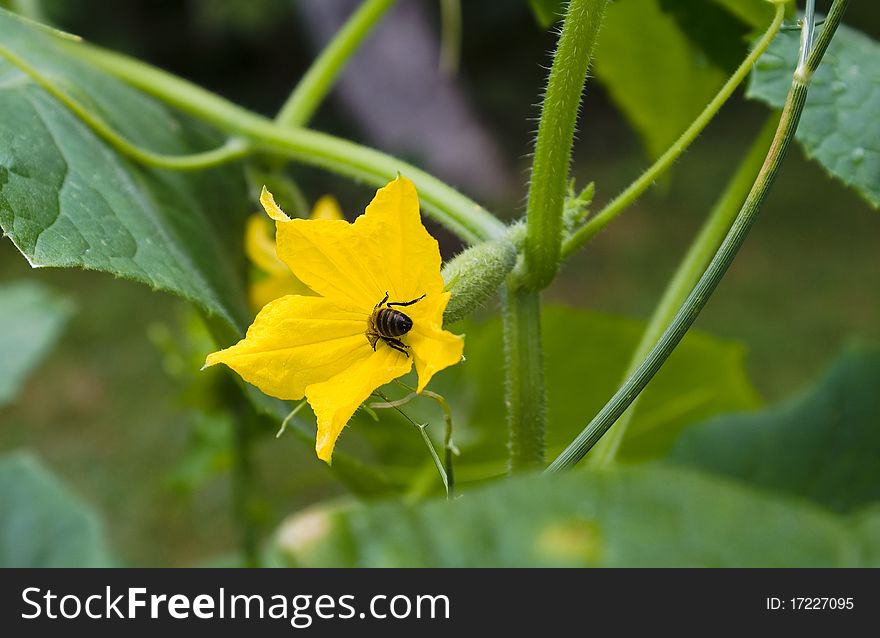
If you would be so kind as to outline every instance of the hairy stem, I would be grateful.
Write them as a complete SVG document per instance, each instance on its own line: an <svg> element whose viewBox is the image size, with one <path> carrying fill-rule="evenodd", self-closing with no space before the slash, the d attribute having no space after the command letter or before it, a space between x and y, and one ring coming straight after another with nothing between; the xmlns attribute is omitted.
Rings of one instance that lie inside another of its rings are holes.
<svg viewBox="0 0 880 638"><path fill-rule="evenodd" d="M365 0L326 46L299 82L283 106L276 118L276 122L282 126L299 127L306 125L330 90L345 65L372 31L374 27L394 4L397 0Z"/></svg>
<svg viewBox="0 0 880 638"><path fill-rule="evenodd" d="M775 14L770 26L749 54L715 96L695 120L664 154L629 186L565 241L562 248L562 257L565 258L587 243L628 207L632 205L676 161L714 117L746 77L759 57L763 54L781 27L785 12L785 6L777 3Z"/></svg>
<svg viewBox="0 0 880 638"><path fill-rule="evenodd" d="M532 166L527 209L527 233L524 248L525 261L524 284L535 290L543 289L552 281L559 267L563 233L563 211L568 182L570 156L582 92L607 0L571 0L568 6L558 46L554 58L543 103Z"/></svg>
<svg viewBox="0 0 880 638"><path fill-rule="evenodd" d="M763 163L777 127L778 116L773 115L761 130L749 151L712 210L666 288L647 325L629 363L624 379L633 374L662 334L664 329L673 319L677 311L706 268L734 221ZM614 460L625 437L638 405L637 397L616 423L593 449L588 460L597 467L607 466Z"/></svg>
<svg viewBox="0 0 880 638"><path fill-rule="evenodd" d="M205 152L183 155L169 155L146 150L131 142L115 131L101 118L89 110L63 91L35 68L0 44L0 55L19 69L63 104L81 120L120 153L144 165L177 171L201 170L239 159L252 151L242 139L231 139L218 148Z"/></svg>
<svg viewBox="0 0 880 638"><path fill-rule="evenodd" d="M59 36L57 42L72 55L89 62L111 74L181 110L191 114L247 141L254 149L329 170L338 174L380 187L401 173L416 183L425 212L469 243L499 236L505 231L505 225L475 202L426 172L382 152L333 136L305 129L291 129L241 107L178 77L134 59L89 45L73 42Z"/></svg>
<svg viewBox="0 0 880 638"><path fill-rule="evenodd" d="M803 66L795 73L770 150L746 200L735 221L705 272L678 311L670 324L644 360L611 399L566 449L549 465L548 472L557 472L570 467L580 461L630 405L660 368L691 326L726 272L746 238L779 171L786 152L792 141L805 104L809 82L840 22L847 0L834 0L823 29ZM806 22L813 20L809 15Z"/></svg>
<svg viewBox="0 0 880 638"><path fill-rule="evenodd" d="M504 290L502 314L503 318L506 380L505 399L509 432L509 469L514 472L538 468L544 465L546 418L540 315L540 302L539 293L518 286L511 276Z"/></svg>

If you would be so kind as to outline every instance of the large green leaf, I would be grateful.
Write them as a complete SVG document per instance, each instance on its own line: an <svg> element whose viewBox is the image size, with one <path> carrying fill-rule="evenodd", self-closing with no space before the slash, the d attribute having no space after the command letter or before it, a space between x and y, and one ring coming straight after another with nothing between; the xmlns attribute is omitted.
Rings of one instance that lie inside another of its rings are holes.
<svg viewBox="0 0 880 638"><path fill-rule="evenodd" d="M550 305L543 310L543 327L549 412L548 453L552 455L562 450L616 390L644 328L642 321ZM719 413L756 408L761 403L744 369L744 350L740 345L721 341L692 330L646 390L620 455L628 461L663 456L685 426ZM444 395L451 404L455 422L454 441L462 453L456 460L456 473L462 482L481 480L506 472L507 428L504 417L503 350L500 319L456 325L465 335L465 361L437 375L428 387ZM365 413L359 413L341 437L339 449L412 479L414 466L423 470L422 478L439 487L435 471L416 427L390 410L382 410L377 423ZM402 408L418 423L429 423L429 430L439 446L443 432L442 412L430 399L418 398Z"/></svg>
<svg viewBox="0 0 880 638"><path fill-rule="evenodd" d="M110 561L100 526L94 513L74 495L69 492L39 461L29 454L19 452L0 457L0 567L92 567L109 566Z"/></svg>
<svg viewBox="0 0 880 638"><path fill-rule="evenodd" d="M790 401L758 413L723 416L687 430L676 444L671 454L673 460L746 481L752 484L811 499L834 510L845 512L880 499L880 352L852 349L844 354L814 387Z"/></svg>
<svg viewBox="0 0 880 638"><path fill-rule="evenodd" d="M0 286L0 407L12 400L29 373L38 365L56 340L70 315L72 308L69 302L37 283L21 281Z"/></svg>
<svg viewBox="0 0 880 638"><path fill-rule="evenodd" d="M241 227L248 204L242 172L235 167L187 173L144 168L119 155L62 104L0 56L0 226L32 265L91 268L144 282L154 288L173 292L200 304L205 309L241 329L246 325L247 311L240 273ZM11 14L0 9L0 43L104 119L114 129L143 148L171 154L186 154L221 144L217 134L118 81L74 59L60 50L52 36Z"/></svg>
<svg viewBox="0 0 880 638"><path fill-rule="evenodd" d="M851 187L875 207L880 206L880 80L880 44L854 29L842 25L836 33L822 62L813 79L796 137L808 156L816 160L832 175ZM753 74L748 95L777 108L784 103L798 56L799 36L798 32L781 32L759 61Z"/></svg>
<svg viewBox="0 0 880 638"><path fill-rule="evenodd" d="M595 64L596 77L607 87L612 98L641 137L651 157L659 156L686 128L711 99L725 80L725 76L685 35L673 17L662 12L657 0L625 0L608 6L605 24L601 32Z"/></svg>
<svg viewBox="0 0 880 638"><path fill-rule="evenodd" d="M437 501L414 507L393 503L364 507L327 507L309 510L288 520L277 536L282 549L295 563L312 566L445 566L598 566L603 567L644 566L781 567L878 565L877 515L847 519L827 512L808 503L784 501L707 475L655 466L515 479L472 492L453 502Z"/></svg>

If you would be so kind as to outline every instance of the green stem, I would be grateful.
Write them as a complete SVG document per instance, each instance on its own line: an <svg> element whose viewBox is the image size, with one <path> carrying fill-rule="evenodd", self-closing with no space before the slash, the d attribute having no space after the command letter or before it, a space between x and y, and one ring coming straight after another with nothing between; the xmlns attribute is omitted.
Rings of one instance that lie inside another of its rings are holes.
<svg viewBox="0 0 880 638"><path fill-rule="evenodd" d="M360 46L376 24L394 4L397 0L365 0L326 46L297 85L275 119L278 124L289 127L300 127L306 125L330 90L347 62Z"/></svg>
<svg viewBox="0 0 880 638"><path fill-rule="evenodd" d="M63 104L80 119L120 153L142 164L159 168L182 171L201 170L239 159L250 153L251 149L242 139L230 139L220 147L206 152L184 155L169 155L150 151L133 144L115 131L101 118L93 113L59 88L49 79L5 47L0 46L0 54Z"/></svg>
<svg viewBox="0 0 880 638"><path fill-rule="evenodd" d="M527 234L524 247L525 265L524 284L535 290L543 289L552 281L559 267L563 234L563 209L568 184L569 166L580 101L607 0L571 0L568 6L558 46L554 56L542 108L531 172L531 179L527 207Z"/></svg>
<svg viewBox="0 0 880 638"><path fill-rule="evenodd" d="M450 500L454 497L455 484L454 473L454 457L456 453L456 448L453 442L453 426L452 413L449 404L443 396L434 392L427 390L423 390L422 395L432 399L440 406L444 416L444 447L445 453L444 458L444 462L447 478L447 495Z"/></svg>
<svg viewBox="0 0 880 638"><path fill-rule="evenodd" d="M840 22L847 0L834 0L823 29L806 62L794 75L776 133L765 161L737 218L705 272L658 341L638 368L624 383L617 392L588 425L548 468L547 472L557 472L571 467L581 460L629 406L657 372L696 319L727 270L745 239L777 175L786 152L792 141L805 104L809 81Z"/></svg>
<svg viewBox="0 0 880 638"><path fill-rule="evenodd" d="M538 468L544 465L546 416L540 317L540 300L538 292L522 288L510 277L504 290L502 311L504 332L506 381L505 396L509 434L509 458L510 470L514 472Z"/></svg>
<svg viewBox="0 0 880 638"><path fill-rule="evenodd" d="M60 37L57 42L73 55L89 62L171 105L249 141L255 149L294 160L380 187L401 173L411 179L417 187L426 212L466 241L472 243L499 236L505 232L505 225L475 202L426 172L382 152L329 135L305 129L291 129L243 108L189 82L137 60L90 45L75 43Z"/></svg>
<svg viewBox="0 0 880 638"><path fill-rule="evenodd" d="M773 115L763 127L746 156L714 207L668 285L653 313L629 364L624 380L633 374L662 334L664 329L673 319L677 310L685 300L689 292L696 284L730 228L760 170L776 129L779 116ZM596 467L605 467L614 460L624 439L636 410L639 399L637 397L626 411L590 453L589 461Z"/></svg>
<svg viewBox="0 0 880 638"><path fill-rule="evenodd" d="M440 0L441 30L440 71L448 76L454 76L458 71L461 54L462 24L462 15L461 0Z"/></svg>
<svg viewBox="0 0 880 638"><path fill-rule="evenodd" d="M785 5L777 4L773 20L767 30L750 53L707 106L678 139L641 176L610 202L587 223L566 239L562 248L562 257L566 258L579 248L586 244L621 213L635 202L681 155L709 123L746 77L759 57L763 54L781 27L785 12Z"/></svg>
<svg viewBox="0 0 880 638"><path fill-rule="evenodd" d="M237 387L233 387L233 381L229 380L227 396L232 397L233 434L232 501L234 518L239 528L241 550L245 567L259 567L260 560L258 545L258 525L255 519L254 494L254 476L252 458L253 428L255 415L252 407Z"/></svg>

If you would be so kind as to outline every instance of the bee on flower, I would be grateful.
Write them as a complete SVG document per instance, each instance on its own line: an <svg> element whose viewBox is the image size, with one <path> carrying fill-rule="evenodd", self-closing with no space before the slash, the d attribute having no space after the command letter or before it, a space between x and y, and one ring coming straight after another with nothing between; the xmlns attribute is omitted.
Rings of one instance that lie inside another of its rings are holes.
<svg viewBox="0 0 880 638"><path fill-rule="evenodd" d="M206 366L223 363L269 395L286 400L307 399L317 418L316 450L318 457L329 463L338 437L357 408L379 387L410 372L414 363L418 378L417 392L421 392L435 373L462 360L463 338L442 329L443 314L450 298L440 273L441 260L438 244L422 225L416 188L407 178L399 177L378 191L364 213L351 224L343 219L290 219L276 204L271 194L264 188L260 202L276 226L276 254L303 289L267 302L239 343L207 356ZM281 274L278 264L262 258L254 261L272 277ZM262 296L269 300L278 287Z"/></svg>

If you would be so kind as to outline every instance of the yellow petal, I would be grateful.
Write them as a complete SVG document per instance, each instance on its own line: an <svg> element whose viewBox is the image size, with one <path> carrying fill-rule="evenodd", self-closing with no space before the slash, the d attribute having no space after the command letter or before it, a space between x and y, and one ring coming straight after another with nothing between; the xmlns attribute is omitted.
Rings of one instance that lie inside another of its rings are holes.
<svg viewBox="0 0 880 638"><path fill-rule="evenodd" d="M308 386L304 392L317 418L317 426L316 451L319 458L329 463L337 440L342 430L356 410L369 396L375 389L409 372L413 362L404 355L390 348L380 345L376 352L371 351L369 356L360 360L349 368L326 381Z"/></svg>
<svg viewBox="0 0 880 638"><path fill-rule="evenodd" d="M294 220L276 223L277 253L299 279L319 294L330 298L345 299L366 310L378 304L387 290L392 301L407 301L425 294L436 294L442 291L443 283L440 273L440 257L438 245L421 223L416 190L413 183L401 176L378 191L365 213L352 224L343 221L323 220Z"/></svg>
<svg viewBox="0 0 880 638"><path fill-rule="evenodd" d="M268 216L275 221L280 222L289 221L290 219L276 203L273 196L264 185L261 191L260 200L261 203Z"/></svg>
<svg viewBox="0 0 880 638"><path fill-rule="evenodd" d="M284 272L269 275L250 284L249 295L252 308L256 311L271 302L281 297L288 295L315 296L313 292L293 275L285 266Z"/></svg>
<svg viewBox="0 0 880 638"><path fill-rule="evenodd" d="M344 218L338 201L331 195L325 195L318 199L311 211L310 218L317 220L343 220Z"/></svg>
<svg viewBox="0 0 880 638"><path fill-rule="evenodd" d="M418 375L418 393L422 391L435 373L445 368L460 363L463 352L464 342L463 337L442 329L442 320L443 314L451 293L445 292L425 299L412 306L403 308L413 321L413 328L404 338L405 343L410 346Z"/></svg>
<svg viewBox="0 0 880 638"><path fill-rule="evenodd" d="M277 256L272 224L262 214L255 214L248 218L245 231L245 253L249 260L265 272L270 273L290 272L289 268Z"/></svg>
<svg viewBox="0 0 880 638"><path fill-rule="evenodd" d="M364 334L367 326L367 315L349 306L340 305L323 298L291 295L276 300L264 307L248 330L246 337L234 346L207 356L206 367L222 362L238 373L241 377L267 394L286 400L301 399L308 385L331 378L361 360L369 357L373 352Z"/></svg>

